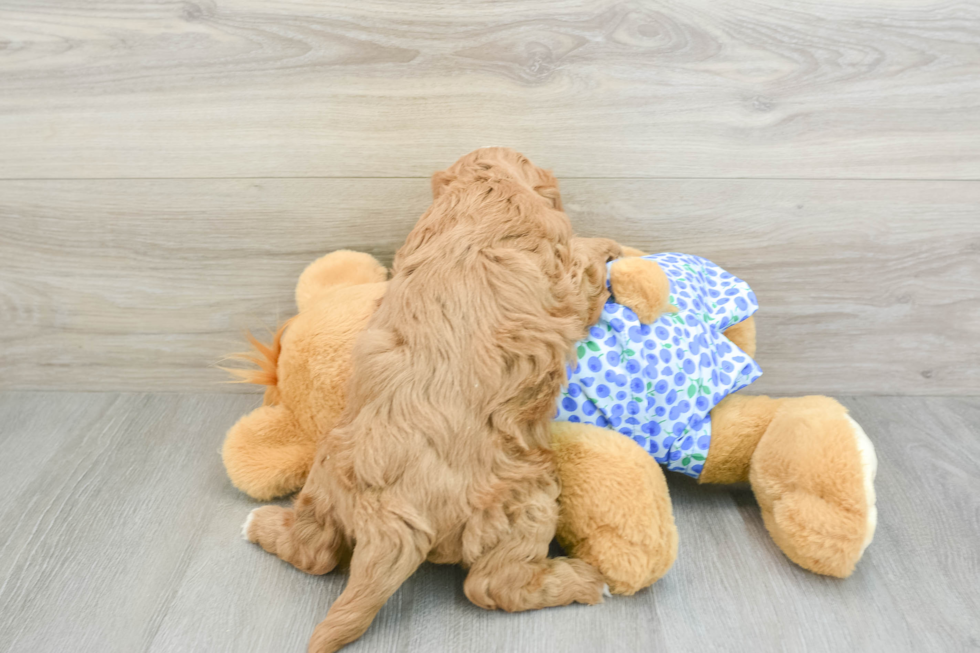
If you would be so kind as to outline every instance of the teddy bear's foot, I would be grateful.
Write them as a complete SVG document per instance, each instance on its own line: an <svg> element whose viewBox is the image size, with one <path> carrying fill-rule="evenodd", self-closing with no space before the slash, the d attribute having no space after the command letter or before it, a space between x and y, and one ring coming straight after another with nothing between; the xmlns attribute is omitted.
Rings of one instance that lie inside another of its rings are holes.
<svg viewBox="0 0 980 653"><path fill-rule="evenodd" d="M557 538L569 555L587 562L599 570L613 594L629 595L655 582L667 572L676 558L678 539L664 473L654 459L631 439L610 430L582 424L555 422L552 426L552 439L562 483Z"/></svg>
<svg viewBox="0 0 980 653"><path fill-rule="evenodd" d="M861 428L838 402L826 397L804 397L784 400L752 456L749 476L766 526L775 542L792 561L807 569L821 574L839 577L848 577L873 537L877 518L873 483L877 464L873 446Z"/></svg>

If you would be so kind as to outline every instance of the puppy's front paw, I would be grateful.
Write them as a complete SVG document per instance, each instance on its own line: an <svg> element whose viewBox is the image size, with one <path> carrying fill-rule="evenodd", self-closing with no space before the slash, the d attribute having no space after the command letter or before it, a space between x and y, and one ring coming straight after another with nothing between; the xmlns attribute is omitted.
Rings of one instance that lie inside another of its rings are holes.
<svg viewBox="0 0 980 653"><path fill-rule="evenodd" d="M617 302L631 309L642 323L650 324L666 313L675 313L679 310L669 303L670 291L670 283L662 268L654 261L643 258L627 257L615 261L610 268L610 281L613 294Z"/></svg>

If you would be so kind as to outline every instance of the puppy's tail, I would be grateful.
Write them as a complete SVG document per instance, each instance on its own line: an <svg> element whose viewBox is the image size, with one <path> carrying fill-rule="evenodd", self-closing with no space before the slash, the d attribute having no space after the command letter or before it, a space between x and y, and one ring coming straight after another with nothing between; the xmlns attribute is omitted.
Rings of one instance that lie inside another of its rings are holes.
<svg viewBox="0 0 980 653"><path fill-rule="evenodd" d="M414 528L400 518L390 515L390 519L383 518L373 525L363 524L358 527L358 539L351 559L349 579L346 588L330 609L326 618L316 627L309 644L308 653L332 653L358 638L365 632L383 605L424 561L431 546L431 536Z"/></svg>
<svg viewBox="0 0 980 653"><path fill-rule="evenodd" d="M248 369L221 367L235 378L229 383L247 383L259 385L276 386L278 381L277 374L278 360L281 350L281 338L291 319L281 325L274 335L271 344L266 344L260 341L249 331L245 335L252 347L250 351L231 354L226 356L224 360L244 361L254 365L259 369Z"/></svg>

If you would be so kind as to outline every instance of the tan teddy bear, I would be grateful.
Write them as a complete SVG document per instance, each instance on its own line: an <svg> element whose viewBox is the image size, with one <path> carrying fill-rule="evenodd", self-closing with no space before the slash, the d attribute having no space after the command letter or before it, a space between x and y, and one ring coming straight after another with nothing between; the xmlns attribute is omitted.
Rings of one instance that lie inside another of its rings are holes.
<svg viewBox="0 0 980 653"><path fill-rule="evenodd" d="M770 534L789 559L814 572L841 577L849 575L873 536L876 516L874 491L875 457L870 441L837 401L821 396L779 399L735 394L723 398L710 412L711 429L710 452L699 474L700 483L751 483ZM236 371L244 381L267 385L263 405L240 419L227 433L222 457L233 484L256 499L265 500L299 491L314 460L317 436L329 431L344 409L353 343L385 294L387 271L371 255L339 250L315 261L301 275L296 290L297 315L281 327L270 347L252 340L259 354L246 357L261 369ZM562 490L557 538L568 554L585 560L600 570L614 593L630 594L655 582L670 568L677 554L677 534L664 473L652 455L630 438L616 431L582 423L554 422L552 432ZM660 266L627 247L627 257L610 264L610 283L616 300L632 309L640 322L650 322L664 311L671 288ZM723 335L749 357L755 354L755 327L751 316L726 329Z"/></svg>

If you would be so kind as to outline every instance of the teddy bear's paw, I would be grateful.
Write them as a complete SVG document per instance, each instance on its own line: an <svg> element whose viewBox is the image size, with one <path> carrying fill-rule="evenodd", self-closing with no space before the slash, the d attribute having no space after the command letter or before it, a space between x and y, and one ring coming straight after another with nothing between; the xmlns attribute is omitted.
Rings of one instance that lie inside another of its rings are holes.
<svg viewBox="0 0 980 653"><path fill-rule="evenodd" d="M877 463L873 446L861 427L835 399L819 396L785 399L752 455L749 477L767 528L776 543L789 558L801 566L817 573L838 577L848 577L873 537L877 521L874 485Z"/></svg>
<svg viewBox="0 0 980 653"><path fill-rule="evenodd" d="M795 491L784 495L773 503L771 515L762 514L773 539L786 555L798 565L816 573L843 578L850 575L863 550L866 524L865 516L831 503L816 495Z"/></svg>
<svg viewBox="0 0 980 653"><path fill-rule="evenodd" d="M859 424L849 416L843 416L853 436L859 459L860 486L863 490L851 496L845 494L833 495L829 493L825 495L798 490L779 497L773 504L771 522L774 539L790 558L802 566L818 573L838 577L848 577L873 538L877 523L876 493L873 485L877 469L877 459L873 445Z"/></svg>

